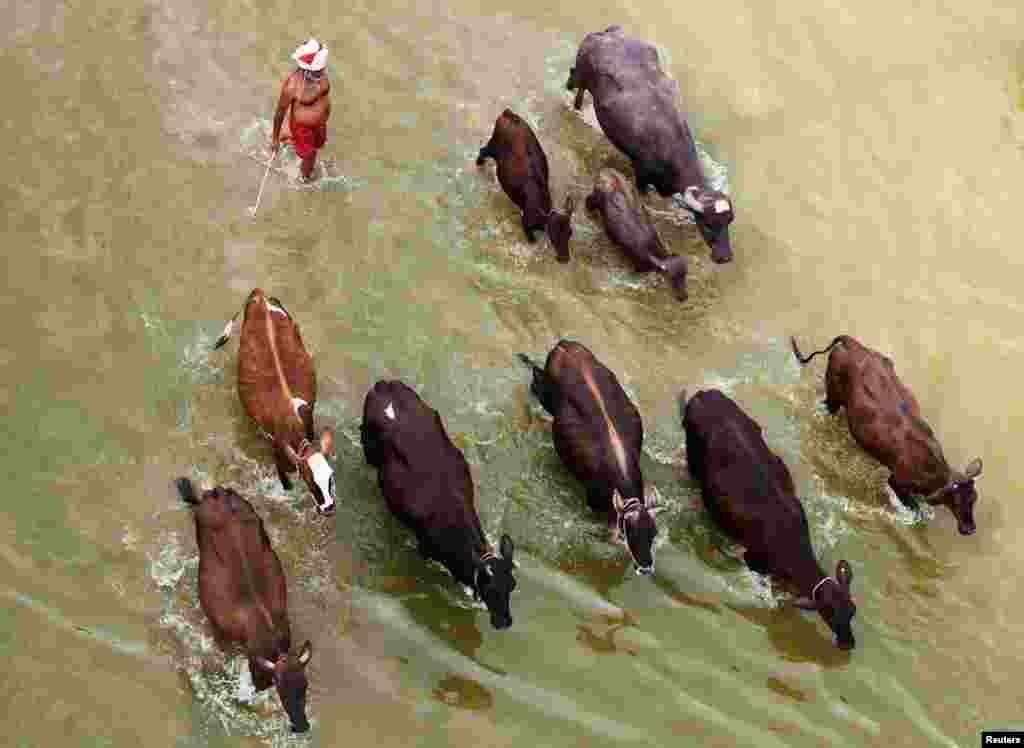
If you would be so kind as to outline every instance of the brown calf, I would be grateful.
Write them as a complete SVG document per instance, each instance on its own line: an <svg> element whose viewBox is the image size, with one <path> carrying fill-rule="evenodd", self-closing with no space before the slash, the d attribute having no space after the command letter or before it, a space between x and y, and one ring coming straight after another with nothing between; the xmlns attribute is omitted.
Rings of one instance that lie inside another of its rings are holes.
<svg viewBox="0 0 1024 748"><path fill-rule="evenodd" d="M313 651L308 639L296 655L291 654L290 625L287 612L287 583L280 560L272 547L261 519L250 503L231 489L217 487L203 493L202 499L197 498L192 482L185 477L175 480L181 499L192 505L200 556L199 569L199 595L202 608L212 625L219 642L241 643L248 657L253 684L258 692L275 686L295 732L302 733L309 730L305 709L307 682L305 670Z"/></svg>
<svg viewBox="0 0 1024 748"><path fill-rule="evenodd" d="M476 163L481 166L488 157L495 159L499 181L505 192L521 210L523 227L528 241L534 242L533 231L544 229L556 250L558 262L569 262L569 243L572 233L571 220L574 204L571 195L566 198L564 212L553 210L548 183L548 162L540 143L528 123L510 110L506 108L497 119L491 138L480 150Z"/></svg>
<svg viewBox="0 0 1024 748"><path fill-rule="evenodd" d="M686 286L688 265L685 257L671 255L664 245L636 188L619 172L612 168L602 168L596 176L594 190L586 199L585 206L588 211L597 211L603 216L606 232L611 240L625 251L637 272L644 273L657 270L665 274L677 298L681 301L687 300Z"/></svg>
<svg viewBox="0 0 1024 748"><path fill-rule="evenodd" d="M916 511L915 493L924 495L929 504L947 506L957 519L959 532L970 536L976 529L973 512L977 497L974 482L983 469L980 457L970 462L962 473L951 468L945 458L940 444L929 425L922 418L917 400L896 374L892 360L849 336L840 335L825 349L803 357L792 338L792 346L799 363L805 364L818 354L830 352L826 374L826 407L832 415L845 405L851 434L862 448L891 471L889 485L903 504Z"/></svg>
<svg viewBox="0 0 1024 748"><path fill-rule="evenodd" d="M305 348L297 325L280 302L257 288L250 293L245 306L239 346L238 391L246 411L273 441L277 468L283 488L290 491L291 483L286 474L298 470L313 495L319 513L329 514L335 511L335 492L333 471L325 457L333 454L333 434L329 429L322 432L319 451L314 445L313 413L316 399L316 375L312 359ZM230 337L237 312L215 344L215 349L222 347Z"/></svg>

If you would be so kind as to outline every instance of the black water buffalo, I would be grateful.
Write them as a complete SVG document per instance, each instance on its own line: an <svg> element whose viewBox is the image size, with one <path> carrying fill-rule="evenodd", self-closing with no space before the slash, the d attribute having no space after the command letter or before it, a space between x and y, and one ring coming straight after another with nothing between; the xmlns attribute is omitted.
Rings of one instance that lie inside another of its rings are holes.
<svg viewBox="0 0 1024 748"><path fill-rule="evenodd" d="M588 34L579 48L575 66L570 71L566 88L576 91L574 108L581 109L585 90L591 92L598 121L609 140L631 159L639 190L644 193L651 184L664 197L680 194L685 206L691 213L711 251L712 261L723 263L732 259L728 227L734 216L733 203L725 193L708 187L688 124L676 105L679 85L661 70L656 48L648 42L627 37L617 24L603 31Z"/></svg>
<svg viewBox="0 0 1024 748"><path fill-rule="evenodd" d="M557 454L577 479L585 484L588 506L607 515L610 537L613 542L625 542L638 574L651 574L654 569L654 541L658 531L654 518L657 508L650 498L645 497L643 477L639 462L643 439L643 426L639 412L615 377L583 344L561 339L549 353L543 370L524 354L518 356L532 371L531 390L547 412L553 416L552 434Z"/></svg>
<svg viewBox="0 0 1024 748"><path fill-rule="evenodd" d="M449 439L439 414L425 403L415 391L400 381L377 381L366 396L361 427L361 441L367 463L378 468L378 480L389 510L416 535L421 556L442 563L457 580L473 589L486 605L494 628L502 630L511 626L510 597L517 584L513 574L514 541L505 533L501 536L498 556L494 553L483 532L474 502L474 487L468 464L462 453Z"/></svg>
<svg viewBox="0 0 1024 748"><path fill-rule="evenodd" d="M596 176L594 190L587 198L585 204L587 211L598 212L603 216L606 232L611 240L625 251L637 272L659 271L665 274L677 298L684 302L687 297L686 285L688 266L686 258L669 254L634 186L619 172L612 168L602 168Z"/></svg>
<svg viewBox="0 0 1024 748"><path fill-rule="evenodd" d="M902 503L915 511L918 505L913 493L921 494L929 504L946 506L955 516L960 534L969 535L975 533L974 507L977 497L974 481L983 471L980 457L970 462L962 473L951 468L932 429L921 416L919 404L910 390L897 376L891 359L865 346L850 336L843 335L836 337L828 347L804 357L800 353L795 338L791 340L794 352L801 365L808 362L816 355L829 352L826 374L826 407L832 415L845 405L851 434L864 450L890 470L889 485Z"/></svg>
<svg viewBox="0 0 1024 748"><path fill-rule="evenodd" d="M574 204L571 194L566 197L564 212L554 210L548 184L549 174L547 158L536 136L528 123L508 108L497 118L491 138L480 150L476 163L481 166L488 157L496 160L498 179L505 192L521 210L523 227L528 241L534 242L534 230L545 230L556 251L558 262L569 262L569 242L572 235L571 220Z"/></svg>
<svg viewBox="0 0 1024 748"><path fill-rule="evenodd" d="M335 483L332 469L325 457L333 455L333 435L329 429L322 433L319 445L315 445L313 416L316 400L316 377L313 359L306 350L297 325L280 301L257 288L247 296L240 336L238 366L238 391L246 411L264 433L272 439L279 476L284 490L292 488L288 473L298 471L312 494L318 511L324 514L334 513L336 506ZM238 312L228 322L214 349L219 349L229 340Z"/></svg>
<svg viewBox="0 0 1024 748"><path fill-rule="evenodd" d="M686 440L687 459L690 472L701 484L704 503L715 522L735 540L746 547L744 559L751 570L775 575L796 585L802 594L794 603L801 608L817 611L834 632L836 645L842 650L852 650L856 644L850 623L857 609L849 595L853 571L846 560L837 562L834 578L825 574L814 555L804 508L796 495L791 474L782 459L772 452L763 438L761 427L734 402L719 390L698 391L687 404L684 392L680 396L679 403Z"/></svg>
<svg viewBox="0 0 1024 748"><path fill-rule="evenodd" d="M313 652L308 639L296 654L291 654L290 627L287 608L287 583L280 560L272 547L261 519L250 503L230 488L215 487L197 498L192 482L185 477L175 480L181 498L192 506L200 555L199 570L199 594L201 605L219 641L240 643L248 656L250 673L256 690L262 691L274 685L295 732L301 733L309 730L305 709L308 684L305 670Z"/></svg>

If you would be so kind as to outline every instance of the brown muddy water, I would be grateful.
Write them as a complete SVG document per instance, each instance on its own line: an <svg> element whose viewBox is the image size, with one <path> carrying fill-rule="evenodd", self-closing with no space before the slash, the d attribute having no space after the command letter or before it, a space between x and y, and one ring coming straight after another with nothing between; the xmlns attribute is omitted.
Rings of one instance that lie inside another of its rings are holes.
<svg viewBox="0 0 1024 748"><path fill-rule="evenodd" d="M983 729L1024 727L1024 604L1020 596L1024 481L1012 466L1024 433L1024 297L1024 22L1018 0L735 3L596 2L302 3L280 2L16 2L7 4L2 38L4 319L7 332L0 353L7 490L0 522L0 708L5 746L453 745L973 746ZM590 100L577 115L563 84L583 35L615 23L659 45L664 66L679 80L710 175L736 198L735 263L719 268L667 201L653 200L660 231L691 263L690 302L677 304L660 278L635 276L582 209L575 214L574 261L561 267L546 242L525 244L514 207L474 157L506 105L531 121L551 161L553 195L583 197L602 164L629 167L598 129ZM757 418L794 473L823 565L847 557L854 569L856 651L842 655L817 617L779 607L780 596L709 523L687 469L674 399L679 389L720 386ZM409 534L390 518L357 442L362 399L375 379L401 376L437 408L472 465L485 530L514 536L521 566L510 631L494 632L483 609L439 568L420 562ZM197 552L192 521L170 484L179 473L241 489L265 519L289 577L293 637L313 640L308 736L291 736L272 693L240 700L238 654L217 650L196 598ZM559 462L516 352L541 356L563 335L583 341L617 373L645 417L645 474L665 503L654 578L637 578ZM960 537L948 511L918 517L896 506L880 469L822 408L824 364L797 367L787 337L817 349L845 332L892 356L956 465L983 456L975 537ZM318 519L302 489L282 493L265 443L244 415L234 387L238 344L210 352L223 324L257 284L285 301L316 358L320 378L319 425L336 429L339 513ZM324 178L316 191L293 187L294 161L270 175L258 217L251 219L274 101L294 47L313 33L329 47L334 99Z"/></svg>

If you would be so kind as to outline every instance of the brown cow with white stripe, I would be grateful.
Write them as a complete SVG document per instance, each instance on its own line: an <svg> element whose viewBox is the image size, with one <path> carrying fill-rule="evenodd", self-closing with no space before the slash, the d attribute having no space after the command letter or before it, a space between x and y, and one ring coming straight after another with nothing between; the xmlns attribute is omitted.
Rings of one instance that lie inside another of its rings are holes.
<svg viewBox="0 0 1024 748"><path fill-rule="evenodd" d="M335 510L335 492L333 471L325 457L333 454L333 433L328 429L322 433L318 450L314 445L314 427L313 414L316 396L316 377L312 358L305 348L297 325L278 299L266 296L258 287L250 293L245 306L239 346L238 391L246 411L273 442L278 473L284 490L291 490L291 482L286 474L298 470L312 493L319 513L330 514ZM237 312L215 344L215 349L222 347L230 337Z"/></svg>
<svg viewBox="0 0 1024 748"><path fill-rule="evenodd" d="M657 510L652 500L645 498L643 478L639 462L643 438L643 426L639 412L613 374L583 344L561 339L548 355L545 368L541 369L524 354L518 355L533 371L531 390L554 420L552 431L557 453L573 474L586 485L587 502L593 510L607 512L610 538L614 542L624 541L633 559L638 574L651 574L654 569L653 543L658 531L653 517Z"/></svg>

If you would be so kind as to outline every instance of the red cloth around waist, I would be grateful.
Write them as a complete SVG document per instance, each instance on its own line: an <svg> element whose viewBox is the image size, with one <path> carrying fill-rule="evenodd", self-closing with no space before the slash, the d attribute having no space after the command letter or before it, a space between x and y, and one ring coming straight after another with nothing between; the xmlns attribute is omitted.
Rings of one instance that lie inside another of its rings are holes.
<svg viewBox="0 0 1024 748"><path fill-rule="evenodd" d="M297 155L304 160L315 154L317 150L325 145L327 137L326 123L316 127L310 127L297 123L291 118L290 125L293 146Z"/></svg>

